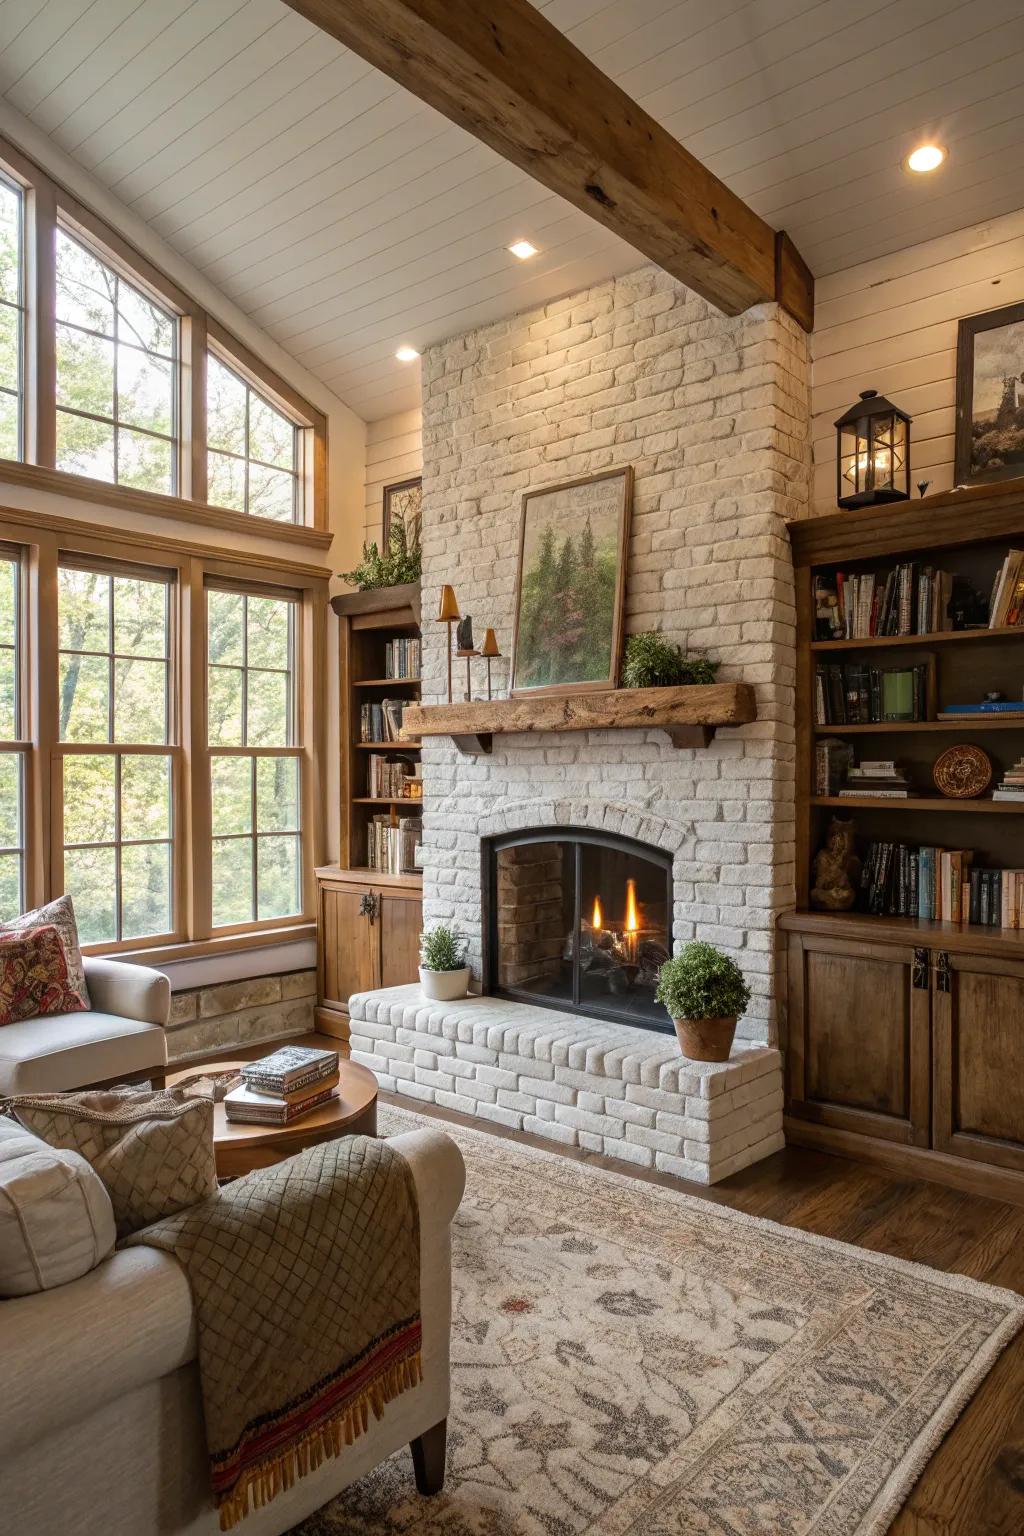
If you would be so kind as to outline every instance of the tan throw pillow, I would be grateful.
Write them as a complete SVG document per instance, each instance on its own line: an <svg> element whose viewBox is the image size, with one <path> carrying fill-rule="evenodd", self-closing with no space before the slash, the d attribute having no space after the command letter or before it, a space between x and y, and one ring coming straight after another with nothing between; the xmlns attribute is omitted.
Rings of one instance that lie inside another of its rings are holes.
<svg viewBox="0 0 1024 1536"><path fill-rule="evenodd" d="M113 1090L15 1097L6 1102L23 1126L51 1145L80 1153L93 1166L110 1195L119 1239L216 1193L217 1184L213 1136L214 1102L205 1099L176 1103L170 1094Z"/></svg>
<svg viewBox="0 0 1024 1536"><path fill-rule="evenodd" d="M0 932L15 932L51 925L56 929L63 949L67 967L67 985L80 999L80 1008L87 1010L91 1008L71 896L63 895L42 907L0 924Z"/></svg>

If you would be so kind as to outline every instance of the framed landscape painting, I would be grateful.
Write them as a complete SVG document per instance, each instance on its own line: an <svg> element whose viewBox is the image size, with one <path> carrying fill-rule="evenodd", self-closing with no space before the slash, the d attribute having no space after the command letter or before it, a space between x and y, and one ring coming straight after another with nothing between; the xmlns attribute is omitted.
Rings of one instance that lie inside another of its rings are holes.
<svg viewBox="0 0 1024 1536"><path fill-rule="evenodd" d="M1024 304L1018 304L960 320L958 334L956 410L955 483L961 485L996 481L1024 474Z"/></svg>
<svg viewBox="0 0 1024 1536"><path fill-rule="evenodd" d="M410 549L418 547L420 541L422 490L422 477L415 477L404 481L386 485L383 490L383 534L382 549L388 550L392 525L399 520L405 526L407 544Z"/></svg>
<svg viewBox="0 0 1024 1536"><path fill-rule="evenodd" d="M515 696L579 692L615 688L621 653L626 558L633 484L632 469L628 467L526 494L523 498L513 641L511 693Z"/></svg>

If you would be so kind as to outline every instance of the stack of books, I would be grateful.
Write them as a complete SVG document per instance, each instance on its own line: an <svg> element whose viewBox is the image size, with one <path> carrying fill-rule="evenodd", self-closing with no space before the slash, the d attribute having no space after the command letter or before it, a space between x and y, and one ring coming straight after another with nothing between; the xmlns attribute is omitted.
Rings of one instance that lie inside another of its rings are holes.
<svg viewBox="0 0 1024 1536"><path fill-rule="evenodd" d="M991 594L989 628L1014 627L1024 624L1024 551L1010 549L996 575Z"/></svg>
<svg viewBox="0 0 1024 1536"><path fill-rule="evenodd" d="M338 1096L339 1062L338 1052L299 1046L285 1046L266 1057L246 1064L241 1070L241 1085L227 1093L223 1100L228 1121L287 1126Z"/></svg>
<svg viewBox="0 0 1024 1536"><path fill-rule="evenodd" d="M409 787L410 780L416 776L412 764L405 759L394 760L371 752L369 756L368 775L368 795L372 799L412 798L412 792Z"/></svg>
<svg viewBox="0 0 1024 1536"><path fill-rule="evenodd" d="M992 799L999 801L1018 801L1024 805L1024 758L1019 758L1010 769L1006 771L993 792Z"/></svg>
<svg viewBox="0 0 1024 1536"><path fill-rule="evenodd" d="M385 642L385 676L394 679L418 679L420 674L421 641L417 638L401 639Z"/></svg>
<svg viewBox="0 0 1024 1536"><path fill-rule="evenodd" d="M894 760L866 760L848 770L843 787L839 790L840 797L866 797L882 799L907 799L912 792L912 786L900 764Z"/></svg>
<svg viewBox="0 0 1024 1536"><path fill-rule="evenodd" d="M885 575L874 572L816 577L814 582L815 630L817 640L842 639L865 639L877 636L903 636L932 633L953 628L948 612L953 585L953 574L912 562L899 565Z"/></svg>
<svg viewBox="0 0 1024 1536"><path fill-rule="evenodd" d="M969 720L989 716L996 716L1001 719L1008 720L1024 717L1024 700L987 699L979 703L949 704L946 709L938 711L938 720Z"/></svg>
<svg viewBox="0 0 1024 1536"><path fill-rule="evenodd" d="M949 850L933 847L912 848L894 842L875 842L870 845L862 866L861 879L862 896L866 910L876 915L916 917L929 920L936 919L959 923L969 921L971 864L974 854L968 850Z"/></svg>
<svg viewBox="0 0 1024 1536"><path fill-rule="evenodd" d="M398 817L393 823L388 816L374 816L367 829L367 864L370 869L394 875L416 872L416 849L422 839L422 823L419 816Z"/></svg>
<svg viewBox="0 0 1024 1536"><path fill-rule="evenodd" d="M374 702L363 704L360 712L361 738L363 742L387 742L400 740L405 700L385 699L378 703Z"/></svg>

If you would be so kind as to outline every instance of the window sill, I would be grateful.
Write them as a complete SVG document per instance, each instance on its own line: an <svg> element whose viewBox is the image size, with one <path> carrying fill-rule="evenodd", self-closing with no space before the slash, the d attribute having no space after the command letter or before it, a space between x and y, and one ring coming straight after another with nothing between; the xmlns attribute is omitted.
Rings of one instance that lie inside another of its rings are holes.
<svg viewBox="0 0 1024 1536"><path fill-rule="evenodd" d="M193 523L251 537L275 538L289 544L315 550L326 550L334 537L329 530L294 524L281 523L173 496L116 485L67 472L14 460L0 459L0 481L64 495L76 500Z"/></svg>
<svg viewBox="0 0 1024 1536"><path fill-rule="evenodd" d="M300 922L288 927L248 931L210 939L157 945L149 948L119 949L108 946L83 946L83 954L90 957L110 959L145 965L161 965L183 962L256 949L262 949L316 939L316 922Z"/></svg>

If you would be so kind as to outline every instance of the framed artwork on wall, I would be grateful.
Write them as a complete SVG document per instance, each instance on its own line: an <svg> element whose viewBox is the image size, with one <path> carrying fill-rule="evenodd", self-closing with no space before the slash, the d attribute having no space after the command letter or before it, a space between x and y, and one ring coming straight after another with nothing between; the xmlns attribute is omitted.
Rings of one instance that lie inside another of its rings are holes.
<svg viewBox="0 0 1024 1536"><path fill-rule="evenodd" d="M611 689L617 685L621 653L626 562L633 487L633 470L629 467L523 494L513 638L511 691L514 697Z"/></svg>
<svg viewBox="0 0 1024 1536"><path fill-rule="evenodd" d="M401 482L386 485L383 490L383 549L388 550L393 519L404 523L408 548L413 549L419 547L421 523L422 477L414 477Z"/></svg>
<svg viewBox="0 0 1024 1536"><path fill-rule="evenodd" d="M956 398L955 479L956 485L985 483L1024 475L1024 304L1017 304L960 320L958 331Z"/></svg>

